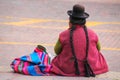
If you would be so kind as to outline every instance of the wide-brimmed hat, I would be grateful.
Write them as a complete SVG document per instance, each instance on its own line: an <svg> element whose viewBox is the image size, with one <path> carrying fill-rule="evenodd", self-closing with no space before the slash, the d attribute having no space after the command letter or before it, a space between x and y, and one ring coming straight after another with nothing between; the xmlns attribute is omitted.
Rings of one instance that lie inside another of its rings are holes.
<svg viewBox="0 0 120 80"><path fill-rule="evenodd" d="M67 13L70 17L79 18L88 18L89 16L89 14L85 12L85 10L84 6L77 4L73 6L73 10L68 10Z"/></svg>

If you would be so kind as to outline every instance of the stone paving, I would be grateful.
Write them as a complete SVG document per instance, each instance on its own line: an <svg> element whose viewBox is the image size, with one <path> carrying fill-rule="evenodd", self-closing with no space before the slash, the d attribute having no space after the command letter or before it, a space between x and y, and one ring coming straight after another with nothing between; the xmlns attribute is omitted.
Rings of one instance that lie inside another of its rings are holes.
<svg viewBox="0 0 120 80"><path fill-rule="evenodd" d="M120 7L120 1L118 0L113 0L115 1L110 0L106 0L102 2L99 0L85 0L87 1L79 0L43 0L13 0L0 0L0 52L0 57L1 55L0 62L0 80L39 80L37 79L44 80L120 80L120 57L119 59L120 53L120 36L119 38L120 32L120 15L119 11ZM82 4L86 6L86 12L90 13L90 17L87 21L87 26L95 31L98 35L101 43L102 49L101 51L105 57L108 63L110 72L104 74L98 75L94 78L77 77L73 77L53 76L29 76L18 74L13 73L9 65L10 65L11 61L16 57L19 57L28 54L30 54L36 46L36 45L40 44L44 45L47 49L48 53L54 54L53 48L56 41L60 32L68 28L68 16L66 13L67 10L72 9L72 6L77 3L78 3Z"/></svg>

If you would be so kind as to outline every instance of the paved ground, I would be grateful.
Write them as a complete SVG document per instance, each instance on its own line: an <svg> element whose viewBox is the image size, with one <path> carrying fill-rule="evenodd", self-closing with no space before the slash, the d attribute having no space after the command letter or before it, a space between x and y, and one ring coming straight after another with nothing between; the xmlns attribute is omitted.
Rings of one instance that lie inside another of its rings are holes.
<svg viewBox="0 0 120 80"><path fill-rule="evenodd" d="M120 53L120 12L119 14L120 6L120 1L118 0L103 0L105 1L97 0L84 0L86 1L80 0L0 0L0 80L27 80L25 79L32 80L34 79L39 80L37 79L46 80L120 80L120 57L119 59ZM67 10L72 9L72 6L77 3L78 3L82 4L86 6L86 10L90 15L89 20L88 18L87 26L95 31L98 35L101 43L102 49L101 51L105 57L108 63L110 72L100 75L99 75L95 78L74 77L68 77L52 76L40 77L42 76L35 77L31 76L27 76L19 74L14 74L9 66L12 60L16 57L18 57L31 53L36 46L37 44L41 44L47 47L48 52L54 54L53 48L56 41L59 33L67 28L68 26L67 21L68 23L68 16L66 13Z"/></svg>

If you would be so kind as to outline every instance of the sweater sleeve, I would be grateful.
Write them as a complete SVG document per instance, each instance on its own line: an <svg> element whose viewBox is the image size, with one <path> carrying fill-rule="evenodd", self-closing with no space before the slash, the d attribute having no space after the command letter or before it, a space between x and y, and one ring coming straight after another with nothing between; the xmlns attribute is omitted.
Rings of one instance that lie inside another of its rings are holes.
<svg viewBox="0 0 120 80"><path fill-rule="evenodd" d="M101 49L100 42L98 40L97 44L97 48L99 52Z"/></svg>
<svg viewBox="0 0 120 80"><path fill-rule="evenodd" d="M61 44L59 39L58 39L54 47L54 52L55 50L56 55L59 55L62 50Z"/></svg>

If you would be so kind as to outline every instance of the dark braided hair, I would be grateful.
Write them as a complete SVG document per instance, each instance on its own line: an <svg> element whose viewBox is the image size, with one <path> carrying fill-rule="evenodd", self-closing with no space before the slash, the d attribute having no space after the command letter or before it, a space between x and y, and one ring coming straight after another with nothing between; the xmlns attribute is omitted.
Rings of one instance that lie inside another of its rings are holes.
<svg viewBox="0 0 120 80"><path fill-rule="evenodd" d="M75 74L78 75L80 74L80 69L79 71L77 59L75 54L73 42L73 32L76 28L75 25L72 25L71 29L70 30L70 43L72 51L72 52L74 59L74 64L75 70Z"/></svg>
<svg viewBox="0 0 120 80"><path fill-rule="evenodd" d="M86 54L84 62L85 74L86 77L91 77L89 76L95 77L95 75L89 63L87 58L88 56L89 44L89 40L87 28L86 26L82 27L84 28L84 30L86 37Z"/></svg>
<svg viewBox="0 0 120 80"><path fill-rule="evenodd" d="M76 75L80 75L80 71L78 66L78 62L75 54L73 42L73 33L76 28L76 24L84 25L86 22L86 20L84 19L79 19L72 17L70 17L70 23L72 23L72 27L70 29L70 43L72 51L72 52L74 59L75 73Z"/></svg>
<svg viewBox="0 0 120 80"><path fill-rule="evenodd" d="M89 43L89 39L87 29L85 25L86 21L86 19L79 19L81 20L78 19L70 18L70 22L72 23L72 27L70 29L70 43L72 51L73 56L75 60L74 59L75 73L76 75L80 75L80 71L78 65L78 61L75 54L73 42L73 33L76 28L76 24L84 25L84 27L83 27L86 37L86 56L84 61L85 75L87 77L91 77L89 76L95 77L95 74L94 74L92 69L89 64L87 59L88 55Z"/></svg>
<svg viewBox="0 0 120 80"><path fill-rule="evenodd" d="M88 49L89 47L87 47L88 46L89 46L89 41L88 33L86 25L85 24L83 28L86 36L86 39L86 58L87 60L88 53Z"/></svg>
<svg viewBox="0 0 120 80"><path fill-rule="evenodd" d="M70 23L77 25L75 24L84 25L85 25L86 21L86 19L84 18L80 18L82 19L74 17L70 17Z"/></svg>

